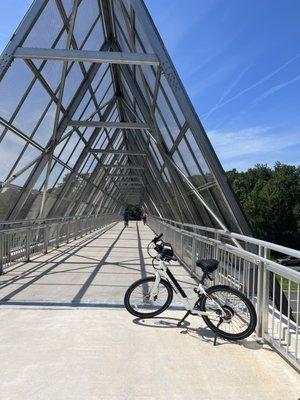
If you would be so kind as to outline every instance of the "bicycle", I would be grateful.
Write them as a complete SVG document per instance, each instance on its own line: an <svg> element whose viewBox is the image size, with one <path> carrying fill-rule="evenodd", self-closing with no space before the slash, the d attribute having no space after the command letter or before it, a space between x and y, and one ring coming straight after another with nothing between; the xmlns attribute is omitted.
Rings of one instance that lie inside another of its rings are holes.
<svg viewBox="0 0 300 400"><path fill-rule="evenodd" d="M225 285L217 285L205 288L204 284L206 279L212 280L212 276L213 271L217 270L219 264L218 260L198 260L195 265L202 269L203 274L198 286L193 290L197 295L193 300L188 298L185 292L166 264L166 262L177 261L170 243L166 243L161 240L163 233L153 239L148 245L147 249L149 254L153 259L152 263L155 270L155 276L146 277L135 282L127 289L124 299L124 304L128 312L137 317L142 318L151 318L160 314L169 307L173 299L173 291L175 293L184 306L187 311L183 318L178 322L177 326L180 327L186 318L190 315L194 315L201 316L208 327L215 333L214 346L218 336L228 340L238 340L245 339L253 333L256 327L257 319L255 308L249 299L241 292L235 289ZM150 254L151 247L158 253L154 256ZM159 261L158 267L154 264L155 260Z"/></svg>

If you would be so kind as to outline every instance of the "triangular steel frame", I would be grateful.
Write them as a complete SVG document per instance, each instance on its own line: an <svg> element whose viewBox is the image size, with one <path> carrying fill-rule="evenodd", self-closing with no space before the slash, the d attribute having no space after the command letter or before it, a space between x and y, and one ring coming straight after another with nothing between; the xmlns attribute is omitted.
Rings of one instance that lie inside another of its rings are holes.
<svg viewBox="0 0 300 400"><path fill-rule="evenodd" d="M140 204L152 214L189 223L251 234L247 221L229 185L224 171L205 132L146 7L142 0L35 0L2 54L0 61L0 97L3 104L0 108L0 150L5 160L5 168L0 174L3 202L7 198L13 199L2 207L0 219L13 220L21 218L44 218L75 215L94 215L121 211L129 201ZM16 142L16 156L12 161L5 153L10 143ZM25 109L32 110L32 116L24 117ZM44 97L48 99L47 105L42 108Z"/></svg>

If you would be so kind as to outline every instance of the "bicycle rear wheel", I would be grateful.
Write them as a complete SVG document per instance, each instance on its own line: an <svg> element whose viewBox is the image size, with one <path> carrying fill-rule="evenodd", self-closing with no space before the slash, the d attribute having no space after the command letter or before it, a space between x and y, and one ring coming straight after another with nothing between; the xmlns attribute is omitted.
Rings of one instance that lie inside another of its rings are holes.
<svg viewBox="0 0 300 400"><path fill-rule="evenodd" d="M150 298L151 291L155 281L155 277L146 277L148 278L141 279L132 284L127 290L125 294L124 300L124 304L128 312L135 316L142 318L151 318L161 313L166 310L169 306L173 298L173 291L171 285L165 280L161 279L159 284L157 293L152 301Z"/></svg>
<svg viewBox="0 0 300 400"><path fill-rule="evenodd" d="M203 316L202 318L210 329L219 335L219 336L229 340L238 340L245 339L253 333L256 327L257 319L255 308L249 299L241 292L235 289L225 285L217 285L211 287L206 290L208 297L202 295L199 301L199 307L201 311L216 311L210 316ZM220 305L225 312L226 316L222 318L218 315L219 310L212 300L213 299Z"/></svg>

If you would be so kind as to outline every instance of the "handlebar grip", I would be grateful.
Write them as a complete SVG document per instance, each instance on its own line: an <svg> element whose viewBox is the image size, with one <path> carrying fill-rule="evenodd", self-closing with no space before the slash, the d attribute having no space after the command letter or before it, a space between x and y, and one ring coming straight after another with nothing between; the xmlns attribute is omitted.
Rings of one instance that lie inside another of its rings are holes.
<svg viewBox="0 0 300 400"><path fill-rule="evenodd" d="M161 233L161 234L155 237L152 241L154 243L155 243L161 239L163 235L163 233Z"/></svg>

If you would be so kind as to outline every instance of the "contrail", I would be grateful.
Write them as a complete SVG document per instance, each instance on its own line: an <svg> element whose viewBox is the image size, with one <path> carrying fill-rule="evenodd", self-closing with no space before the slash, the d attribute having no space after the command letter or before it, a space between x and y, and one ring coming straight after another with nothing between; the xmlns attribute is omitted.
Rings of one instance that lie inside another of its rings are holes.
<svg viewBox="0 0 300 400"><path fill-rule="evenodd" d="M300 57L300 54L298 54L292 58L288 61L286 62L271 73L255 83L251 85L247 88L238 93L237 94L226 101L222 103L221 103L217 106L215 106L213 111L211 110L207 113L202 116L205 118L209 115L214 111L234 100L238 98L245 93L246 93L256 87L265 82L271 78L290 64L294 61Z"/></svg>
<svg viewBox="0 0 300 400"><path fill-rule="evenodd" d="M222 102L230 93L238 83L244 74L250 69L253 64L251 64L246 68L244 69L232 83L223 93L218 102L211 108L212 109L205 114L204 115L204 119L208 118L216 109L222 106Z"/></svg>
<svg viewBox="0 0 300 400"><path fill-rule="evenodd" d="M262 99L269 96L270 95L287 86L290 85L290 84L300 80L300 75L298 75L292 79L289 80L280 84L274 86L262 94L259 98L260 99Z"/></svg>

